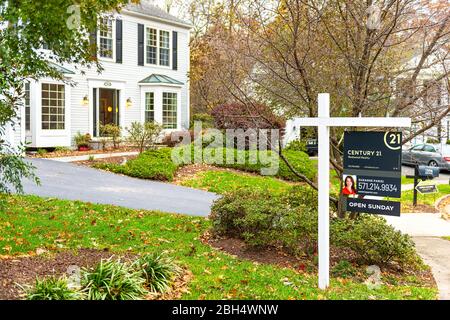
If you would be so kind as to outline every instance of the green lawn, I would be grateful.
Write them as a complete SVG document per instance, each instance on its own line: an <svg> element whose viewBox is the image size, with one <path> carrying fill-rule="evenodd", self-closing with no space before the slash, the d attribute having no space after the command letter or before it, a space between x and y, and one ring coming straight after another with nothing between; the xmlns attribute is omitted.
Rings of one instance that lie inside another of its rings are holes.
<svg viewBox="0 0 450 320"><path fill-rule="evenodd" d="M335 278L331 279L331 288L323 292L317 289L317 275L300 273L290 269L244 261L213 249L201 242L199 238L209 228L209 221L203 218L138 210L132 210L117 207L51 199L44 199L33 196L9 196L5 207L0 212L0 255L16 255L33 252L38 248L57 250L84 248L108 248L115 252L131 251L140 252L163 250L177 259L179 263L190 269L194 276L189 285L190 292L184 294L183 299L378 299L435 299L436 289L416 286L399 286L387 285L371 290L364 284Z"/></svg>
<svg viewBox="0 0 450 320"><path fill-rule="evenodd" d="M418 194L417 201L418 199L418 204L422 204L427 205L434 207L435 202L442 196L450 194L450 185L446 185L442 184L443 185L437 185L438 190L439 192L435 194L427 194L423 195L419 193ZM402 203L402 207L408 208L412 207L413 195L413 190L410 190L402 192L402 197L401 199Z"/></svg>
<svg viewBox="0 0 450 320"><path fill-rule="evenodd" d="M289 183L269 176L266 177L227 171L206 171L198 173L193 177L186 180L182 181L182 185L194 188L201 189L221 194L228 192L235 191L238 189L248 189L256 191L260 191L265 190L270 193L281 193L287 191L292 186Z"/></svg>

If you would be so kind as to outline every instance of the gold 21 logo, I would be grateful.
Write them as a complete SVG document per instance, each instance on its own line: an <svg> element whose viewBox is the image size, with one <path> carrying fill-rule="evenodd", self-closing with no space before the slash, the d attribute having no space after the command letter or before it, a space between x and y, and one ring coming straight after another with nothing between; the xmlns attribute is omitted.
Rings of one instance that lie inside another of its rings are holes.
<svg viewBox="0 0 450 320"><path fill-rule="evenodd" d="M386 132L384 136L384 142L387 147L392 150L397 150L401 149L401 142L402 136L400 132Z"/></svg>

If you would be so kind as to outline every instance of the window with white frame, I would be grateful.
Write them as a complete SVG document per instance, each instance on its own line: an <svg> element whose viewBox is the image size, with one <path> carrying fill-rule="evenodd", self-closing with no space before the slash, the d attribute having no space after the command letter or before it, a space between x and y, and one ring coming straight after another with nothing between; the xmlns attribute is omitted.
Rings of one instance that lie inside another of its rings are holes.
<svg viewBox="0 0 450 320"><path fill-rule="evenodd" d="M170 31L161 30L154 28L150 27L146 27L145 30L145 48L146 64L163 66L170 67Z"/></svg>
<svg viewBox="0 0 450 320"><path fill-rule="evenodd" d="M25 130L28 131L31 129L30 120L31 120L30 99L30 84L31 83L27 82L25 84L24 106L25 104Z"/></svg>
<svg viewBox="0 0 450 320"><path fill-rule="evenodd" d="M65 86L60 84L56 84L42 83L42 100L42 130L65 130Z"/></svg>
<svg viewBox="0 0 450 320"><path fill-rule="evenodd" d="M159 52L160 54L159 61L160 65L165 66L169 66L170 64L170 35L168 31L166 31L160 30L159 36L160 34L159 41L160 48Z"/></svg>
<svg viewBox="0 0 450 320"><path fill-rule="evenodd" d="M155 120L154 115L154 92L146 92L145 95L145 122L152 122Z"/></svg>
<svg viewBox="0 0 450 320"><path fill-rule="evenodd" d="M147 28L146 50L146 60L147 64L152 64L156 65L157 63L157 52L158 48L157 35L157 30L152 28Z"/></svg>
<svg viewBox="0 0 450 320"><path fill-rule="evenodd" d="M163 120L163 128L166 129L176 129L177 127L177 93L167 92L163 92L162 115L163 117L162 122Z"/></svg>
<svg viewBox="0 0 450 320"><path fill-rule="evenodd" d="M114 54L113 41L114 43L113 32L113 20L109 17L100 17L99 32L99 53L100 57L104 58L113 59Z"/></svg>

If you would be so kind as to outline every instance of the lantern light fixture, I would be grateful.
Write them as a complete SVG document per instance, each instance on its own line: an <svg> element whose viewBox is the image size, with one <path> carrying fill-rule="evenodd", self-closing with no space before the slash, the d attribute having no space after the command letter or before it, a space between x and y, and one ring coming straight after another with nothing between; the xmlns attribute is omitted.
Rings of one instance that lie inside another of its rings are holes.
<svg viewBox="0 0 450 320"><path fill-rule="evenodd" d="M83 106L87 106L89 103L89 99L87 95L85 95L82 100L82 104Z"/></svg>

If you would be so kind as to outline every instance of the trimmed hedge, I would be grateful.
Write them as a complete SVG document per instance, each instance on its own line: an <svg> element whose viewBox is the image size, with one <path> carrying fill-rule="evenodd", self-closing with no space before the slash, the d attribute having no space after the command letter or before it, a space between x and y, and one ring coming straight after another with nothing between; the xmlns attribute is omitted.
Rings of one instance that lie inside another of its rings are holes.
<svg viewBox="0 0 450 320"><path fill-rule="evenodd" d="M178 166L172 162L171 155L172 148L162 148L155 150L149 150L139 155L136 159L130 160L124 165L105 163L100 163L94 164L95 168L101 169L133 177L144 179L167 181L172 181L175 173L178 168Z"/></svg>
<svg viewBox="0 0 450 320"><path fill-rule="evenodd" d="M269 168L270 166L264 158L265 154L257 150L241 150L226 148L213 148L211 149L205 148L202 153L208 152L214 155L217 150L221 150L223 154L223 160L221 164L213 164L219 167L231 168L248 172L260 174L263 168ZM310 180L314 180L318 171L307 154L301 151L291 150L287 150L282 153L296 171L304 175ZM276 161L278 161L279 167L277 171L273 176L290 181L300 181L301 179L296 176L279 156L275 154ZM227 163L226 158L228 153L233 155L234 163ZM271 151L267 151L267 157L271 158L274 153ZM246 159L241 163L237 163L240 158ZM253 163L252 159L257 159L256 163Z"/></svg>
<svg viewBox="0 0 450 320"><path fill-rule="evenodd" d="M172 161L171 154L174 148L160 148L162 149L149 150L139 155L136 159L130 160L124 165L105 163L98 163L94 164L95 168L101 169L138 178L145 179L168 181L172 181L175 173L180 166ZM213 155L217 152L222 152L221 163L212 163L219 167L233 168L239 170L260 174L263 168L269 168L271 164L264 160L264 154L257 150L242 150L222 148L202 148L203 155L208 152ZM306 153L300 151L290 150L282 152L290 163L299 173L303 174L310 179L314 181L316 174L316 169ZM292 173L284 161L275 154L275 159L278 163L278 169L273 176L290 181L301 181L296 175ZM233 155L233 163L226 163L227 152ZM194 164L194 146L191 144L191 160ZM269 158L273 155L273 151L268 151ZM242 163L238 163L239 156L243 159ZM257 159L256 163L252 163L252 158Z"/></svg>

